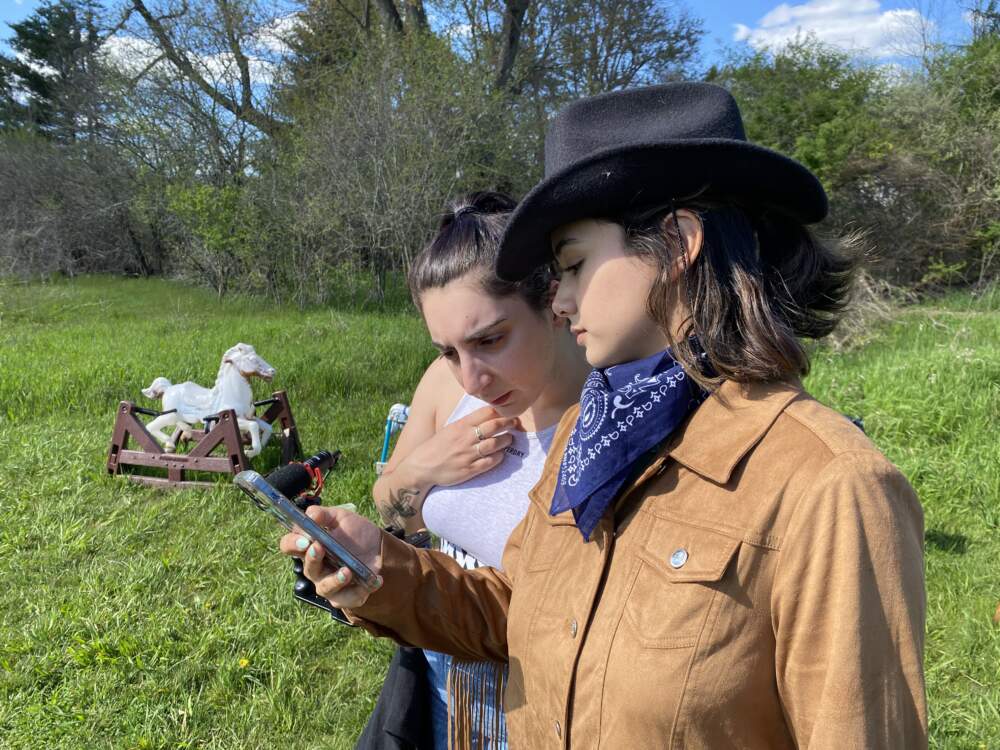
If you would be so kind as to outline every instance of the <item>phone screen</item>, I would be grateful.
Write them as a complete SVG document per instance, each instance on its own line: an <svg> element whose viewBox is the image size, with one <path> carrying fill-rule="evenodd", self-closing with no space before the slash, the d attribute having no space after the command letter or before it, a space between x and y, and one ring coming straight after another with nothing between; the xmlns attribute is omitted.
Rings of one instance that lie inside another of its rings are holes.
<svg viewBox="0 0 1000 750"><path fill-rule="evenodd" d="M257 471L248 470L237 473L233 482L250 497L256 506L270 515L279 523L290 531L296 530L304 536L322 545L330 557L352 571L355 581L372 591L381 587L382 579L363 563L351 552L308 516L291 501L271 485Z"/></svg>

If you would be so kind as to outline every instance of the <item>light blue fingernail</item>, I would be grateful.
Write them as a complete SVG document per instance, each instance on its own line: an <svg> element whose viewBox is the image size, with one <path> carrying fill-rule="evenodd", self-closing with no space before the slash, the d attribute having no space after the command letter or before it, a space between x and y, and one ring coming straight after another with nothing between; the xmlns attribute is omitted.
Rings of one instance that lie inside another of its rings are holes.
<svg viewBox="0 0 1000 750"><path fill-rule="evenodd" d="M309 557L315 559L317 555L316 550L315 548L310 548L308 553Z"/></svg>
<svg viewBox="0 0 1000 750"><path fill-rule="evenodd" d="M307 538L303 537L299 537L296 541L296 546L298 550L303 551L308 547L310 542Z"/></svg>
<svg viewBox="0 0 1000 750"><path fill-rule="evenodd" d="M343 584L346 583L346 576L342 570L341 570L336 573L336 577L339 583Z"/></svg>

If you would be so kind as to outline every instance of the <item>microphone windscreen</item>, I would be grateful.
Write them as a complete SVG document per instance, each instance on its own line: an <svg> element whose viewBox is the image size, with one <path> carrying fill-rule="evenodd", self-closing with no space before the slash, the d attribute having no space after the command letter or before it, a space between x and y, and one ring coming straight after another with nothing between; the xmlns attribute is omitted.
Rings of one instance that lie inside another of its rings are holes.
<svg viewBox="0 0 1000 750"><path fill-rule="evenodd" d="M293 499L312 485L312 478L304 466L298 463L292 463L280 467L271 472L265 479L287 498Z"/></svg>
<svg viewBox="0 0 1000 750"><path fill-rule="evenodd" d="M323 450L313 456L306 459L302 462L308 465L314 469L324 472L330 469L332 465L336 460L336 456L329 451ZM339 451L337 455L339 456Z"/></svg>

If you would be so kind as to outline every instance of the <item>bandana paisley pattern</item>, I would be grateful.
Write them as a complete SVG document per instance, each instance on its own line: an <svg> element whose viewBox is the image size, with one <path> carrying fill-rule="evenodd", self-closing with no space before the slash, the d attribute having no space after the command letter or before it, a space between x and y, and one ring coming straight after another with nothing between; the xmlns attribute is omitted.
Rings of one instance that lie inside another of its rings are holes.
<svg viewBox="0 0 1000 750"><path fill-rule="evenodd" d="M687 377L681 366L667 350L645 359L594 371L587 378L581 395L579 416L564 453L550 511L554 515L572 509L578 528L587 541L628 477L635 462L671 434L708 395Z"/></svg>

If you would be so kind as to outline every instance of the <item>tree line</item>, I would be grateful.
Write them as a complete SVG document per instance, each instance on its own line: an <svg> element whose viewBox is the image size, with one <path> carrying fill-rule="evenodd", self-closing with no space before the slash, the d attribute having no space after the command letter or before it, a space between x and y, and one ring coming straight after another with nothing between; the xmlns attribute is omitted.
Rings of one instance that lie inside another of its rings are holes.
<svg viewBox="0 0 1000 750"><path fill-rule="evenodd" d="M522 195L541 175L545 121L564 104L581 96L667 80L701 78L726 86L740 102L750 139L789 154L815 170L830 193L833 211L822 231L861 234L870 250L869 267L877 277L912 287L986 282L994 277L1000 256L1000 14L997 0L982 0L968 10L970 33L959 45L922 44L919 63L904 67L878 65L804 37L779 49L736 52L706 70L702 62L703 23L671 0L122 0L110 8L94 0L47 0L26 20L10 25L9 54L0 56L0 276L31 277L99 272L177 276L224 293L252 293L308 304L384 293L389 274L404 268L432 231L448 195L491 187Z"/></svg>

